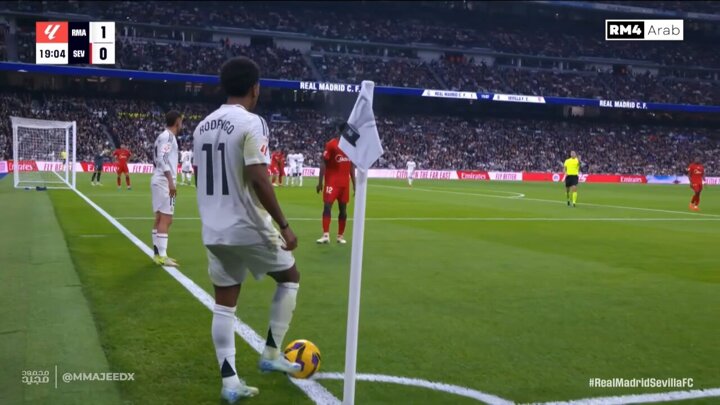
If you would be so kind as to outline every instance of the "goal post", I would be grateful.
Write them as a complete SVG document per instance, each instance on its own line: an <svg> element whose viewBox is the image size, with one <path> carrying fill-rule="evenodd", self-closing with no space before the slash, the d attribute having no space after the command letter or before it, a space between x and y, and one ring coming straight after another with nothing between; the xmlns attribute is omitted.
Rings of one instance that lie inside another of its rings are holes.
<svg viewBox="0 0 720 405"><path fill-rule="evenodd" d="M59 188L75 188L76 182L76 176L77 130L75 121L58 121L19 117L11 117L13 140L13 170L14 184L16 188L36 187Z"/></svg>

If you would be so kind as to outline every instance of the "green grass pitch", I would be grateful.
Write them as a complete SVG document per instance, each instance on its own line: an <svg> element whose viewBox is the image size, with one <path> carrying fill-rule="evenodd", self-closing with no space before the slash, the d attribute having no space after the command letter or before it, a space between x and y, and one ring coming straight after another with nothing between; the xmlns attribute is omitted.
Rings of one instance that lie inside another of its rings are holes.
<svg viewBox="0 0 720 405"><path fill-rule="evenodd" d="M705 188L700 214L686 209L692 192L685 186L580 184L578 208L566 208L564 188L559 184L417 181L411 190L404 181L372 180L369 185L357 372L416 378L467 387L517 402L553 401L682 390L691 388L590 388L588 378L693 377L694 389L720 387L720 272L716 251L720 235L720 188ZM0 201L3 207L0 289L5 303L0 319L0 403L34 403L219 404L220 380L210 335L211 312L72 191L31 192L11 189L11 179L0 180ZM302 278L295 317L285 343L297 338L313 340L322 350L324 372L343 372L349 265L351 244L319 246L321 201L314 189L316 179L306 178L304 188L277 188L278 197L300 241L295 255ZM105 187L90 187L88 175L78 175L79 189L149 245L152 215L148 176L133 175L133 191L116 190L113 176L104 176ZM182 273L211 293L193 187L179 187L175 220L170 232L169 253L180 261ZM283 375L260 375L256 370L257 354L238 337L238 373L262 392L251 404L307 404L312 402ZM477 401L427 389L379 383L358 382L357 404L469 404ZM21 384L21 370L49 369L55 366L68 371L135 372L134 382L62 384L57 387ZM264 337L274 285L267 279L243 285L237 316ZM335 396L342 397L342 381L320 380ZM683 403L717 403L717 397ZM338 226L334 217L330 234L332 242ZM351 221L345 236L352 242Z"/></svg>

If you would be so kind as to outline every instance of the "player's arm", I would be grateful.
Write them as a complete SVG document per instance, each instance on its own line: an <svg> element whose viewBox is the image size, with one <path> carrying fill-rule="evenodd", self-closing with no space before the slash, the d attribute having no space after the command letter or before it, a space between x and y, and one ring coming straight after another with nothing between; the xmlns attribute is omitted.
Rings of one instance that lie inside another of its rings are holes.
<svg viewBox="0 0 720 405"><path fill-rule="evenodd" d="M267 154L268 140L264 132L267 127L263 122L263 126L248 134L246 140L243 151L245 164L244 172L249 184L255 192L258 200L263 207L271 216L280 228L281 235L285 242L284 250L294 250L297 246L297 239L290 227L277 200L273 186L267 175L267 165L269 161Z"/></svg>
<svg viewBox="0 0 720 405"><path fill-rule="evenodd" d="M326 150L323 154L323 155L320 161L320 168L318 184L316 188L316 192L319 193L322 191L323 187L323 183L326 169L326 165L325 160L328 155L328 151Z"/></svg>
<svg viewBox="0 0 720 405"><path fill-rule="evenodd" d="M261 204L283 231L288 229L289 225L278 202L271 182L267 175L267 164L253 164L245 167L245 175L248 180L258 199ZM292 250L296 245L296 240L292 246L291 241L285 238L288 250Z"/></svg>
<svg viewBox="0 0 720 405"><path fill-rule="evenodd" d="M170 162L169 157L170 152L172 148L171 143L165 143L161 149L163 152L162 158L161 160L163 173L166 178L168 182L169 188L169 193L170 197L176 197L176 187L173 180L172 174L172 170L177 170L177 168L173 168Z"/></svg>

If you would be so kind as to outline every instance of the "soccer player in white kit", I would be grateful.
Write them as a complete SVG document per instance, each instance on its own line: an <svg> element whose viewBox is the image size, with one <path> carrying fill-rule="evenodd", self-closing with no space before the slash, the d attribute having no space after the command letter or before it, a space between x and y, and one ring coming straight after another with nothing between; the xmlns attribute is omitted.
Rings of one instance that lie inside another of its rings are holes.
<svg viewBox="0 0 720 405"><path fill-rule="evenodd" d="M297 153L296 156L296 163L297 177L299 184L301 188L303 184L303 175L304 159L304 155L301 153Z"/></svg>
<svg viewBox="0 0 720 405"><path fill-rule="evenodd" d="M407 162L407 173L408 183L411 188L413 186L412 185L414 174L416 167L416 163L412 160L411 160Z"/></svg>
<svg viewBox="0 0 720 405"><path fill-rule="evenodd" d="M288 154L288 162L290 171L289 176L286 176L286 187L288 184L294 186L296 181L295 180L295 179L297 175L297 155L293 153L294 154Z"/></svg>
<svg viewBox="0 0 720 405"><path fill-rule="evenodd" d="M290 324L295 306L300 277L291 251L297 247L297 240L279 205L267 173L267 166L270 162L268 142L269 132L267 124L263 118L250 112L255 108L259 95L259 68L251 59L239 57L229 60L222 66L220 76L221 87L228 96L227 101L198 124L193 136L197 186L197 199L202 225L202 238L207 251L209 276L214 286L215 300L211 330L222 381L221 397L232 403L238 399L258 395L258 389L246 385L236 373L234 324L236 307L241 285L249 273L258 280L267 274L277 283L271 305L269 328L264 350L257 366L264 372L275 371L291 373L299 371L302 365L286 360L281 351L283 340ZM274 219L280 231L271 224Z"/></svg>
<svg viewBox="0 0 720 405"><path fill-rule="evenodd" d="M154 251L154 260L157 264L169 266L178 266L177 261L167 256L169 229L172 223L174 211L176 192L175 180L177 175L178 157L178 147L176 136L181 132L183 119L180 112L172 110L165 114L166 128L157 138L154 144L154 169L151 181L152 204L155 215L155 221L152 232Z"/></svg>
<svg viewBox="0 0 720 405"><path fill-rule="evenodd" d="M192 180L193 168L192 166L193 152L187 149L181 152L180 160L182 165L181 168L182 176L182 180L183 180L181 184L188 185L192 185Z"/></svg>

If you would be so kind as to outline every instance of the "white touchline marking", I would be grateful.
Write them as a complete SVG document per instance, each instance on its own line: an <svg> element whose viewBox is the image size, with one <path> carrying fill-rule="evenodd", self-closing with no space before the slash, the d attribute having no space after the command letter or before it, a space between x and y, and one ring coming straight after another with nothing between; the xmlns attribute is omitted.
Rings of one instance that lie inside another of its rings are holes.
<svg viewBox="0 0 720 405"><path fill-rule="evenodd" d="M407 221L411 222L436 221L468 221L491 222L594 222L660 222L711 222L720 221L720 218L690 218L686 217L650 218L620 217L526 217L416 217L378 217L376 218L366 218L366 221L376 221L399 222ZM117 217L118 220L137 220L150 221L155 219L152 217ZM288 218L288 221L318 221L318 218ZM200 220L200 217L176 217L172 220ZM348 221L352 221L352 218L347 218Z"/></svg>
<svg viewBox="0 0 720 405"><path fill-rule="evenodd" d="M515 403L497 396L472 389L455 385L412 378L385 375L371 374L357 374L357 381L388 383L425 388L448 393L473 399L492 405L511 405ZM311 379L321 379L344 380L344 373L319 372Z"/></svg>
<svg viewBox="0 0 720 405"><path fill-rule="evenodd" d="M716 217L720 218L720 215L670 210L648 208L602 204L580 202L579 207L586 206L620 209L654 212L669 213L675 214L701 216L708 217ZM521 199L519 198L514 198L490 195L477 193L461 192L433 189L414 188L410 189L404 187L380 185L374 185L373 187L391 188L409 191L415 190L419 191L440 193L447 194L455 194L475 196L492 198L511 199ZM523 197L522 201L530 201L551 203L558 204L566 204L566 202L561 200L553 200Z"/></svg>
<svg viewBox="0 0 720 405"><path fill-rule="evenodd" d="M493 194L488 194L480 193L479 195L490 197L509 199L513 199L524 198L525 194L517 192L504 191L498 190L483 190L488 191L494 193L498 193L509 194L509 196L500 196ZM442 189L434 188L421 188L421 190L427 190L440 191L445 192L445 191L463 195L469 194L470 195L476 195L478 194L456 191L450 191ZM392 187L390 186L383 186L386 187Z"/></svg>
<svg viewBox="0 0 720 405"><path fill-rule="evenodd" d="M395 186L381 185L375 184L371 187L376 187L396 189L400 189L410 191L415 190L431 192L437 192L450 194L465 195L481 196L490 198L509 199L515 199L524 198L525 194L521 193L496 190L488 190L496 193L512 194L509 196L503 196L490 194L474 193L463 192L443 190L428 188L414 188Z"/></svg>
<svg viewBox="0 0 720 405"><path fill-rule="evenodd" d="M324 387L315 381L309 380L301 380L290 378L291 381L302 390L317 404L339 405L341 402ZM204 290L177 269L172 267L162 266L162 268L174 278L205 306L212 311L214 306L214 299ZM121 232L126 237L149 257L153 257L153 250L133 234L119 222L77 189L73 189L77 194ZM261 353L265 345L264 339L251 328L236 317L235 332L253 348L256 352Z"/></svg>
<svg viewBox="0 0 720 405"><path fill-rule="evenodd" d="M701 398L720 397L720 388L705 389L685 391L677 391L646 394L638 394L618 396L600 397L566 401L538 403L534 404L541 405L622 405L626 404L667 402Z"/></svg>

